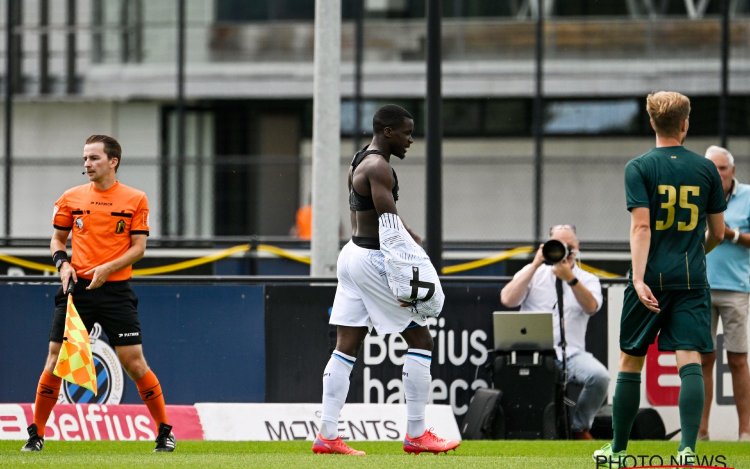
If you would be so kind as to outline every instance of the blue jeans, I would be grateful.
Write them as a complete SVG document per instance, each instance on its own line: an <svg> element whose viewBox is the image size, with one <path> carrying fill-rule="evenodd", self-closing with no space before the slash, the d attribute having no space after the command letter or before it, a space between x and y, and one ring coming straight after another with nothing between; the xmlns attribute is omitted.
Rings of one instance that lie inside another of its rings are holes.
<svg viewBox="0 0 750 469"><path fill-rule="evenodd" d="M608 369L590 353L583 351L567 358L568 382L578 383L583 387L570 419L571 429L575 431L589 430L596 414L606 400L610 377Z"/></svg>

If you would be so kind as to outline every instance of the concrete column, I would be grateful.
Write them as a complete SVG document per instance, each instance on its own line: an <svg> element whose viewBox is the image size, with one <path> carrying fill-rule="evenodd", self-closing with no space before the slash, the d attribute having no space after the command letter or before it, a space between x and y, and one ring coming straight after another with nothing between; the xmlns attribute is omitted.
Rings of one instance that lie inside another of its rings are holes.
<svg viewBox="0 0 750 469"><path fill-rule="evenodd" d="M339 174L340 146L340 92L339 88L340 72L341 0L316 0L315 12L314 53L313 128L312 174L312 200L313 216L311 250L312 255L311 276L335 276L339 242L339 210L338 193L340 185L344 183Z"/></svg>

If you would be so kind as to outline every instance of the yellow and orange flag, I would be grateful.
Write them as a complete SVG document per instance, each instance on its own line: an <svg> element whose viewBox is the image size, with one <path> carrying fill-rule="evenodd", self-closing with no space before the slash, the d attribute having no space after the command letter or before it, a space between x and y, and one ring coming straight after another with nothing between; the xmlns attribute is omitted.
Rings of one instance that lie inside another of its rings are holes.
<svg viewBox="0 0 750 469"><path fill-rule="evenodd" d="M88 333L73 303L72 295L68 295L67 307L63 342L53 374L72 383L90 390L97 395L97 377Z"/></svg>

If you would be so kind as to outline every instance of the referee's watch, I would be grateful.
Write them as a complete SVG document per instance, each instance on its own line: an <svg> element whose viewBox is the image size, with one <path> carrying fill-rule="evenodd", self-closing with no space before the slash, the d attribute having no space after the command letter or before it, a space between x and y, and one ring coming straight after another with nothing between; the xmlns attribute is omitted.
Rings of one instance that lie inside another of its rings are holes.
<svg viewBox="0 0 750 469"><path fill-rule="evenodd" d="M573 287L579 283L579 281L577 277L574 277L573 279L567 282L569 286Z"/></svg>
<svg viewBox="0 0 750 469"><path fill-rule="evenodd" d="M60 271L63 264L64 263L69 262L69 260L67 259L58 259L55 264L55 266L58 272Z"/></svg>

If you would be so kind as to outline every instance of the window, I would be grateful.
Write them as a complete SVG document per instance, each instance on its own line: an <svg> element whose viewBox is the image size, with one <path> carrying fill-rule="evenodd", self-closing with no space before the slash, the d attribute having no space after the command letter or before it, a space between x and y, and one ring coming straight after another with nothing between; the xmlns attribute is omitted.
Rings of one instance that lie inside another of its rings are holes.
<svg viewBox="0 0 750 469"><path fill-rule="evenodd" d="M445 136L473 136L481 131L481 110L480 103L475 100L445 100L442 105L442 118L443 132Z"/></svg>
<svg viewBox="0 0 750 469"><path fill-rule="evenodd" d="M632 99L624 100L599 100L595 101L561 100L547 102L544 111L544 133L549 134L587 134L591 135L606 134L630 134L637 132L640 112L639 101Z"/></svg>
<svg viewBox="0 0 750 469"><path fill-rule="evenodd" d="M488 136L524 135L530 135L531 131L531 101L527 99L504 99L502 100L491 100L486 102L485 109L485 131Z"/></svg>
<svg viewBox="0 0 750 469"><path fill-rule="evenodd" d="M381 106L388 104L395 104L404 108L414 117L415 123L414 135L423 135L424 123L420 114L420 108L423 102L415 100L372 99L362 100L360 128L360 135L365 136L372 136L372 120L375 113ZM341 135L350 136L354 135L355 127L355 105L353 100L345 100L341 102L340 118ZM310 102L310 123L312 120L312 102ZM310 124L308 136L312 136L312 125Z"/></svg>

